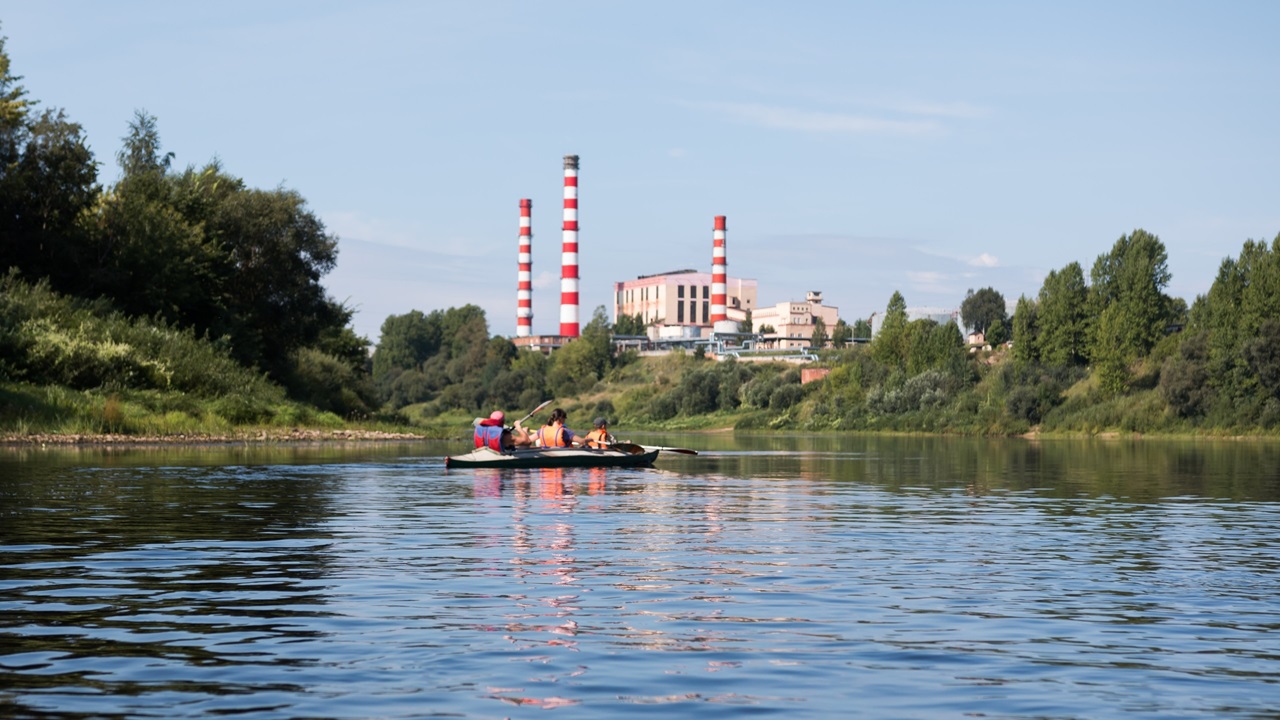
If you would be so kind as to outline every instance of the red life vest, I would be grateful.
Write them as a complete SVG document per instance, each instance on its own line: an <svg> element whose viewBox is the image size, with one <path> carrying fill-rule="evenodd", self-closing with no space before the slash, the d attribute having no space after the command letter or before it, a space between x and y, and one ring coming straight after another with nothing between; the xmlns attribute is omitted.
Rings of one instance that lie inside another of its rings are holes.
<svg viewBox="0 0 1280 720"><path fill-rule="evenodd" d="M476 448L487 447L499 452L503 451L501 443L501 439L504 428L500 425L487 425L482 423L475 427L474 442Z"/></svg>

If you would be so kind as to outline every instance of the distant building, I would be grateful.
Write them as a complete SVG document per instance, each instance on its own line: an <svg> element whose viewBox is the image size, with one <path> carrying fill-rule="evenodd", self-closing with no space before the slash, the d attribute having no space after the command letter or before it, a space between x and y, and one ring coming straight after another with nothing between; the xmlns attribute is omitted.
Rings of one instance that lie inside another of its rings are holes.
<svg viewBox="0 0 1280 720"><path fill-rule="evenodd" d="M766 325L773 327L773 332L764 334L764 341L774 348L794 348L807 347L811 344L815 321L820 318L825 326L828 338L839 319L837 307L823 305L821 291L809 291L805 301L791 301L757 309L752 316L753 329L757 332Z"/></svg>
<svg viewBox="0 0 1280 720"><path fill-rule="evenodd" d="M639 316L646 325L658 325L670 328L710 328L712 273L680 270L661 274L641 276L633 280L613 283L615 297L613 315L614 323L622 316ZM726 277L726 314L731 321L742 322L754 310L757 298L757 280ZM682 334L697 336L701 330L680 330Z"/></svg>
<svg viewBox="0 0 1280 720"><path fill-rule="evenodd" d="M955 322L958 328L961 324L959 310L950 310L933 307L906 308L907 320L912 321L922 319L931 319L941 325L950 322ZM885 312L877 312L872 315L871 321L872 337L878 335L885 318Z"/></svg>

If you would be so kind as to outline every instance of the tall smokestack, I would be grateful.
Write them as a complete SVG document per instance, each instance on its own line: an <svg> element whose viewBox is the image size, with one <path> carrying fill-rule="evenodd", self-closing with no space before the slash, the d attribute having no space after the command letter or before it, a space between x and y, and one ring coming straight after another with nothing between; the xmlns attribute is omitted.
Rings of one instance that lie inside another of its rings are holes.
<svg viewBox="0 0 1280 720"><path fill-rule="evenodd" d="M520 199L520 206L518 269L517 320L516 337L531 337L532 315L532 284L531 227L531 199Z"/></svg>
<svg viewBox="0 0 1280 720"><path fill-rule="evenodd" d="M709 320L714 331L717 323L727 321L726 305L727 285L726 258L726 216L715 216L713 234L713 255L710 314Z"/></svg>
<svg viewBox="0 0 1280 720"><path fill-rule="evenodd" d="M578 175L579 159L577 155L565 155L564 160L564 196L561 297L560 318L560 336L576 338L579 334L578 209Z"/></svg>

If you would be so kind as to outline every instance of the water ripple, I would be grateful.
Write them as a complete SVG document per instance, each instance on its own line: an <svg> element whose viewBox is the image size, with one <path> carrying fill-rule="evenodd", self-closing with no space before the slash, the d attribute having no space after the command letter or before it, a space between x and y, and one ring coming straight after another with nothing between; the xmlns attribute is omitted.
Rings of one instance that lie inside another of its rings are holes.
<svg viewBox="0 0 1280 720"><path fill-rule="evenodd" d="M1107 451L1101 458L1123 471L1109 476L1101 466L1049 472L1046 459L984 457L985 473L971 459L887 444L856 450L740 449L708 454L705 473L691 457L655 470L446 471L438 457L367 458L359 462L228 464L162 463L99 467L23 465L0 484L0 706L15 717L251 715L257 717L567 717L773 714L788 717L1157 717L1269 717L1280 707L1280 504L1244 475L1233 497L1208 462L1178 461L1205 476L1171 481ZM1241 461L1214 450L1223 473L1240 473Z"/></svg>

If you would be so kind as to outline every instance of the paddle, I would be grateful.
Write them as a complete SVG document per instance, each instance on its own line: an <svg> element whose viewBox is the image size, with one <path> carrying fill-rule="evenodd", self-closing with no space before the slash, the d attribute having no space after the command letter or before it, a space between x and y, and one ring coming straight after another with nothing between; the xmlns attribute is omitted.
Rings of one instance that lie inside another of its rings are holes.
<svg viewBox="0 0 1280 720"><path fill-rule="evenodd" d="M698 451L690 449L677 447L653 446L642 445L641 447L646 451L659 450L663 452L690 455L698 455Z"/></svg>
<svg viewBox="0 0 1280 720"><path fill-rule="evenodd" d="M541 411L553 403L554 399L550 399L542 403L535 408L527 415L520 420L519 423L523 423L532 417L532 416Z"/></svg>
<svg viewBox="0 0 1280 720"><path fill-rule="evenodd" d="M549 406L554 400L555 399L548 400L542 403L535 408L527 415L517 422L522 423L528 420L534 415ZM478 417L473 419L473 427L478 425L486 419Z"/></svg>
<svg viewBox="0 0 1280 720"><path fill-rule="evenodd" d="M673 447L639 445L628 442L619 442L612 444L612 447L619 448L637 448L644 452L651 452L655 450L672 453L691 455L698 455L697 451L692 449Z"/></svg>

